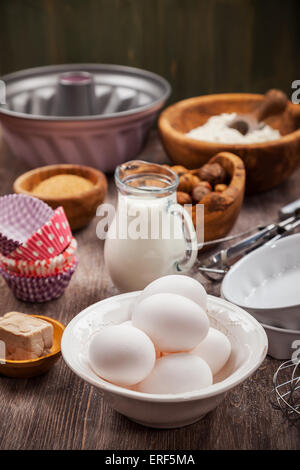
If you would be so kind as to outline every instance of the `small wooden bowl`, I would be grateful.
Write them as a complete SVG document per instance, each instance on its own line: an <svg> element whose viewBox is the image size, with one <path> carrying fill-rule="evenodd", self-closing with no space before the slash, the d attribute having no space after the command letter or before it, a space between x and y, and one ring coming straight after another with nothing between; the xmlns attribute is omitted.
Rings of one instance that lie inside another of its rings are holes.
<svg viewBox="0 0 300 470"><path fill-rule="evenodd" d="M105 175L101 172L93 168L85 166L69 164L59 164L42 167L29 171L17 178L14 184L14 191L17 193L31 195L34 188L42 181L50 177L61 174L72 174L81 176L91 181L95 185L92 189L76 196L61 198L51 197L53 198L39 198L54 209L60 206L64 208L72 230L76 230L82 228L88 224L96 214L97 207L103 202L107 191L107 183Z"/></svg>
<svg viewBox="0 0 300 470"><path fill-rule="evenodd" d="M213 192L208 194L201 200L201 204L204 204L204 241L211 241L226 236L232 228L240 212L244 195L246 174L243 162L238 156L228 152L221 152L209 160L209 163L219 163L226 171L230 178L230 182L227 189L221 193Z"/></svg>
<svg viewBox="0 0 300 470"><path fill-rule="evenodd" d="M200 167L214 155L223 151L231 152L241 157L244 162L247 174L246 189L248 193L258 193L273 188L287 179L300 164L300 105L289 103L286 110L283 114L268 118L265 122L274 128L279 130L282 136L279 140L256 144L225 144L194 140L184 135L190 130L204 124L211 116L223 113L247 113L252 111L259 103L263 99L263 95L253 94L219 94L192 98L181 101L167 108L161 115L159 121L159 130L163 144L168 154L175 164L179 164L191 169Z"/></svg>
<svg viewBox="0 0 300 470"><path fill-rule="evenodd" d="M19 378L29 378L43 374L49 370L59 359L61 355L61 340L65 327L63 324L49 317L40 315L30 315L32 316L46 321L52 324L54 329L53 346L51 349L51 353L45 356L35 359L20 361L7 360L4 364L0 362L0 374L10 377Z"/></svg>

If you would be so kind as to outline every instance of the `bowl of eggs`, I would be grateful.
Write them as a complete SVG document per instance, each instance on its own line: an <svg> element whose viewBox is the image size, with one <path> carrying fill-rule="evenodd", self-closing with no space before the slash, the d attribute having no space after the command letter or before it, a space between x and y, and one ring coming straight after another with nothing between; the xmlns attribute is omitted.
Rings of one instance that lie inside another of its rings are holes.
<svg viewBox="0 0 300 470"><path fill-rule="evenodd" d="M65 361L75 374L96 387L115 410L142 425L157 428L176 428L196 422L222 402L227 392L250 376L260 366L266 355L268 343L263 327L248 313L224 300L208 295L202 285L194 279L183 275L170 275L155 280L142 291L123 294L107 299L92 305L77 315L67 326L62 339L62 354Z"/></svg>

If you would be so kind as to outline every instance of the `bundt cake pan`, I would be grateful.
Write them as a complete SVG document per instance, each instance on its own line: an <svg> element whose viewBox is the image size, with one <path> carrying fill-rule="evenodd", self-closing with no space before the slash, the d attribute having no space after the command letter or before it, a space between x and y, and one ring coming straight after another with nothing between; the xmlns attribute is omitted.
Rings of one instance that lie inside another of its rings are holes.
<svg viewBox="0 0 300 470"><path fill-rule="evenodd" d="M6 104L0 106L0 120L2 125L4 138L13 154L25 160L30 167L60 163L66 163L90 165L106 172L112 172L117 165L134 158L141 150L157 114L164 104L170 94L170 86L166 80L151 72L125 66L96 64L71 64L34 68L17 72L1 77L6 85Z"/></svg>

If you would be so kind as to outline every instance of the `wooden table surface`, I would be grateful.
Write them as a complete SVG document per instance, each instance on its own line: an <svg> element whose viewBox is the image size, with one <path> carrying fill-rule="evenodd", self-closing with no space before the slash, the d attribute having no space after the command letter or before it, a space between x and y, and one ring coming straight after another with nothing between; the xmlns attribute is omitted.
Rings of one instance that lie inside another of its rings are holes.
<svg viewBox="0 0 300 470"><path fill-rule="evenodd" d="M43 376L26 380L0 377L0 449L102 449L111 450L132 449L167 450L223 449L300 449L300 429L284 421L281 412L274 409L270 403L273 375L280 363L268 357L255 374L228 394L222 404L199 422L181 429L169 430L153 430L138 425L113 411L94 388L76 376L61 359L52 370ZM96 238L96 218L87 228L76 234L79 244L79 267L63 297L50 303L33 305L20 302L15 299L1 277L0 281L0 315L13 310L51 316L66 324L80 311L93 303L118 293L108 276L103 259L103 242ZM264 194L246 199L242 211L234 229L236 233L257 224L274 220L281 205L300 197L300 169L287 182L277 189ZM0 152L0 194L12 192L13 180L27 168L11 157L3 146ZM154 133L141 156L159 161L164 158L164 154ZM219 295L219 284L204 283L210 294ZM115 201L115 186L110 182L107 201Z"/></svg>

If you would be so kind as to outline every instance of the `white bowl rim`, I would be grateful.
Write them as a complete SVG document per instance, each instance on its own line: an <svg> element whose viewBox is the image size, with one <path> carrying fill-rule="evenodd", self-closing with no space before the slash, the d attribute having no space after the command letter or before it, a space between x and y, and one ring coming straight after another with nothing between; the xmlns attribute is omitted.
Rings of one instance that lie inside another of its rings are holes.
<svg viewBox="0 0 300 470"><path fill-rule="evenodd" d="M277 327L270 325L264 324L266 323L261 323L261 324L263 327L265 329L277 332L283 334L295 334L300 336L300 330L285 329L283 328Z"/></svg>
<svg viewBox="0 0 300 470"><path fill-rule="evenodd" d="M278 307L251 307L251 305L246 305L242 303L237 303L230 295L226 295L224 291L224 283L226 283L231 273L236 271L242 264L246 263L249 257L255 256L257 252L268 250L275 246L280 245L290 244L292 240L299 239L300 244L300 233L296 233L285 237L276 241L273 243L270 242L263 246L258 248L236 262L230 269L226 274L223 279L221 286L221 294L223 299L229 302L239 306L241 308L246 310L250 310L254 312L260 313L264 312L270 314L275 311L285 310L286 311L291 310L296 308L300 308L300 304L294 304Z"/></svg>
<svg viewBox="0 0 300 470"><path fill-rule="evenodd" d="M67 326L64 332L61 342L61 350L63 358L70 369L79 377L98 388L103 392L114 393L124 397L141 401L168 403L184 402L191 401L213 397L224 393L246 380L250 375L256 371L266 357L268 349L268 338L264 329L258 321L251 315L239 307L223 299L208 294L208 299L224 307L230 307L231 311L239 314L239 318L243 317L244 321L254 327L258 336L257 347L234 373L222 381L200 390L187 393L171 394L151 394L139 392L118 386L99 378L96 380L85 374L77 371L65 353L65 349L67 338L71 333L72 329L80 318L86 315L97 305L111 302L112 298L115 301L121 298L127 298L137 296L141 291L136 291L110 297L101 301L94 303L75 316Z"/></svg>

